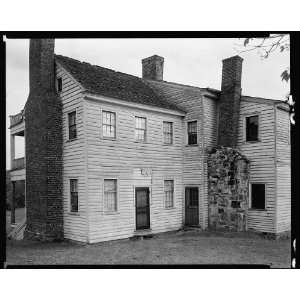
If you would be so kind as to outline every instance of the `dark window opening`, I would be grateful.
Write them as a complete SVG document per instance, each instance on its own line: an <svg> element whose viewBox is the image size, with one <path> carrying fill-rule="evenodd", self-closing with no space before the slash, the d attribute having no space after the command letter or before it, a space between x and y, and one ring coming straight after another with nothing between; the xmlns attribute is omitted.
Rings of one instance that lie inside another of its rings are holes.
<svg viewBox="0 0 300 300"><path fill-rule="evenodd" d="M251 184L251 208L256 209L265 209L265 184Z"/></svg>
<svg viewBox="0 0 300 300"><path fill-rule="evenodd" d="M234 208L240 208L240 202L238 201L231 201L231 207Z"/></svg>
<svg viewBox="0 0 300 300"><path fill-rule="evenodd" d="M196 187L190 187L192 188L187 188L187 192L189 193L189 197L188 208L193 208L198 207L198 188Z"/></svg>
<svg viewBox="0 0 300 300"><path fill-rule="evenodd" d="M57 91L60 93L62 90L62 78L57 78Z"/></svg>
<svg viewBox="0 0 300 300"><path fill-rule="evenodd" d="M70 202L71 206L70 208L71 212L78 212L78 180L76 179L70 179L70 199L71 197Z"/></svg>
<svg viewBox="0 0 300 300"><path fill-rule="evenodd" d="M68 116L69 133L69 140L76 139L77 137L76 119L76 111L69 113Z"/></svg>
<svg viewBox="0 0 300 300"><path fill-rule="evenodd" d="M246 117L246 141L258 141L258 116L249 116L251 117Z"/></svg>
<svg viewBox="0 0 300 300"><path fill-rule="evenodd" d="M191 121L193 122L188 122L188 145L198 144L197 143L197 121Z"/></svg>

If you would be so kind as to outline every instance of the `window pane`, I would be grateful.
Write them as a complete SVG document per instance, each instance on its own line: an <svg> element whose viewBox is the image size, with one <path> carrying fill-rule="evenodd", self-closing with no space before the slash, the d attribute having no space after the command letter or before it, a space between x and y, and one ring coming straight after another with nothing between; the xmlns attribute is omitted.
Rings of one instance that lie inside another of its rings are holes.
<svg viewBox="0 0 300 300"><path fill-rule="evenodd" d="M77 212L78 210L78 180L76 179L71 179L70 182L70 200L71 212Z"/></svg>
<svg viewBox="0 0 300 300"><path fill-rule="evenodd" d="M194 122L188 122L188 143L189 145L193 144L197 144L197 121L192 121Z"/></svg>
<svg viewBox="0 0 300 300"><path fill-rule="evenodd" d="M111 180L104 180L104 203L105 211L109 212L116 211L117 209L117 180L113 179Z"/></svg>
<svg viewBox="0 0 300 300"><path fill-rule="evenodd" d="M165 207L168 208L173 207L174 203L173 199L174 193L174 184L173 180L165 180L164 182L165 200Z"/></svg>
<svg viewBox="0 0 300 300"><path fill-rule="evenodd" d="M164 143L167 144L171 144L173 139L173 123L169 122L163 122L163 127Z"/></svg>
<svg viewBox="0 0 300 300"><path fill-rule="evenodd" d="M258 116L253 116L249 117L246 117L246 141L257 141L258 139Z"/></svg>
<svg viewBox="0 0 300 300"><path fill-rule="evenodd" d="M69 129L69 139L75 139L77 137L76 120L76 111L69 113L68 116L68 122L69 124L68 123Z"/></svg>
<svg viewBox="0 0 300 300"><path fill-rule="evenodd" d="M252 208L257 209L265 209L265 184L251 184L251 198Z"/></svg>
<svg viewBox="0 0 300 300"><path fill-rule="evenodd" d="M113 112L103 111L102 114L102 129L103 137L107 137L114 138L116 137L116 120L115 113Z"/></svg>
<svg viewBox="0 0 300 300"><path fill-rule="evenodd" d="M144 141L146 136L146 119L144 118L139 117L135 117L135 140L140 141Z"/></svg>

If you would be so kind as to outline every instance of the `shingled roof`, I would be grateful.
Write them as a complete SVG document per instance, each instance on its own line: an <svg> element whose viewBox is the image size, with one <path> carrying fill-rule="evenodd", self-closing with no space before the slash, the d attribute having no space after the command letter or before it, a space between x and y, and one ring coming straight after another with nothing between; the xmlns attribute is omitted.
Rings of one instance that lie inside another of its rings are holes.
<svg viewBox="0 0 300 300"><path fill-rule="evenodd" d="M102 67L83 62L67 57L60 55L55 55L55 60L72 75L83 87L88 92L95 94L119 99L125 101L168 109L184 112L182 109L178 108L175 104L169 103L166 99L162 97L141 78Z"/></svg>

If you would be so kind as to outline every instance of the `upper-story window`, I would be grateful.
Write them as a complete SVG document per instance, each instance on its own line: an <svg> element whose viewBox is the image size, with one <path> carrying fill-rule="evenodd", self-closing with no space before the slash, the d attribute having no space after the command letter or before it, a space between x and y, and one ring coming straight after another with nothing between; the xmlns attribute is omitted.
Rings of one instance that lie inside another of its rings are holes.
<svg viewBox="0 0 300 300"><path fill-rule="evenodd" d="M76 111L74 111L68 114L68 119L69 135L69 140L76 139L77 137L76 119Z"/></svg>
<svg viewBox="0 0 300 300"><path fill-rule="evenodd" d="M188 141L188 145L198 144L197 143L197 121L192 121L187 123L188 127L187 125Z"/></svg>
<svg viewBox="0 0 300 300"><path fill-rule="evenodd" d="M59 94L62 90L62 78L60 77L58 79L57 77L56 85L57 91Z"/></svg>
<svg viewBox="0 0 300 300"><path fill-rule="evenodd" d="M258 141L259 139L259 119L258 115L256 115L252 116L246 117L246 141Z"/></svg>
<svg viewBox="0 0 300 300"><path fill-rule="evenodd" d="M172 144L173 142L173 123L171 122L163 122L163 134L164 144Z"/></svg>
<svg viewBox="0 0 300 300"><path fill-rule="evenodd" d="M102 131L103 137L108 138L112 138L112 139L116 138L116 115L114 112L106 111L102 111Z"/></svg>
<svg viewBox="0 0 300 300"><path fill-rule="evenodd" d="M142 117L135 117L135 140L138 141L145 141L146 139L146 118Z"/></svg>

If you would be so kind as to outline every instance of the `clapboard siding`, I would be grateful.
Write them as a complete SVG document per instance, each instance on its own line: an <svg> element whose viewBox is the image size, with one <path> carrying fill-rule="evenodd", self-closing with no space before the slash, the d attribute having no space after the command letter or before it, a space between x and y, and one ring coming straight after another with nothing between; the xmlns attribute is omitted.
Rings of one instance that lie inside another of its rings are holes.
<svg viewBox="0 0 300 300"><path fill-rule="evenodd" d="M89 233L89 242L96 242L133 236L135 229L135 186L145 184L135 180L134 169L147 168L152 169L152 178L146 185L150 187L150 225L153 233L179 229L182 225L183 200L182 195L183 153L182 118L171 114L157 113L143 110L124 107L99 101L85 100L87 152L88 164ZM116 178L118 183L118 211L114 214L108 214L104 212L103 193L104 178ZM101 137L101 110L106 110L116 112L117 120L117 140L106 140ZM135 116L142 116L147 118L147 139L145 143L134 142ZM164 179L174 179L174 209L164 209ZM173 145L163 145L163 121L173 122L174 141Z"/></svg>
<svg viewBox="0 0 300 300"><path fill-rule="evenodd" d="M241 101L240 112L238 142L238 147L241 151L250 161L250 183L266 183L266 209L262 211L249 209L248 214L248 229L266 232L275 233L276 231L275 221L276 211L276 197L275 162L275 145L274 124L275 120L274 113L274 109L273 105L260 103L255 103L247 101ZM259 142L249 143L245 142L245 117L249 115L254 115L259 114L259 132L260 140Z"/></svg>
<svg viewBox="0 0 300 300"><path fill-rule="evenodd" d="M63 106L63 190L64 212L64 238L85 242L87 241L86 200L85 166L86 162L84 147L84 133L83 118L82 91L80 85L57 63L56 76L62 78L63 88L60 94ZM69 179L73 178L78 179L79 214L71 214L70 211ZM68 126L68 121L67 114L76 109L77 123L77 139L72 141L68 141L68 136L67 132Z"/></svg>
<svg viewBox="0 0 300 300"><path fill-rule="evenodd" d="M277 225L276 223L278 233L290 230L291 220L291 176L290 153L290 139L289 128L290 124L289 117L289 112L285 111L281 109L276 109L276 131L277 135L276 144L277 162L276 166L277 174Z"/></svg>

